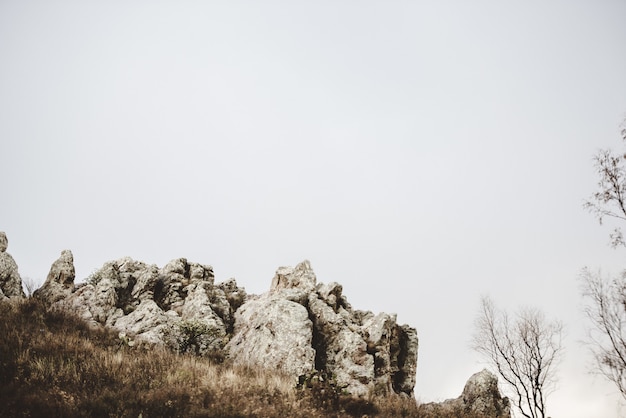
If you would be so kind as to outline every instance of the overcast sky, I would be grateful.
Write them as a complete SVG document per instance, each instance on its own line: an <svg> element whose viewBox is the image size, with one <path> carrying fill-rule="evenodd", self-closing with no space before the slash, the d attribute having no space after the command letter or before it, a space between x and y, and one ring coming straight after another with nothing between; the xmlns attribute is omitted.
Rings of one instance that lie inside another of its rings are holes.
<svg viewBox="0 0 626 418"><path fill-rule="evenodd" d="M485 366L469 346L481 294L512 312L520 306L535 306L567 325L566 350L558 391L549 400L549 414L556 418L618 417L620 413L615 387L588 373L591 359L580 341L586 336L577 277L584 266L615 274L623 269L624 252L609 248L609 230L581 208L583 202L595 189L592 155L601 148L621 149L619 126L626 114L626 4L623 0L503 1L105 1L0 1L0 175L2 179L0 221L21 274L42 283L52 262L67 248L73 251L79 282L107 261L126 256L161 266L177 256L213 266L218 282L233 277L252 294L267 291L276 268L309 259L321 282L339 281L354 308L398 313L398 319L417 328L420 339L416 397L424 402L459 396L467 377Z"/></svg>

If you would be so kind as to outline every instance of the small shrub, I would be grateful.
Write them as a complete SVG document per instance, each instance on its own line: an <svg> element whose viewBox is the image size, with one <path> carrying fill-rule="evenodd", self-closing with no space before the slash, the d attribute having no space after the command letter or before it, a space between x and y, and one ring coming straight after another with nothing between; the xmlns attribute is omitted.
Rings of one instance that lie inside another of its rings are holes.
<svg viewBox="0 0 626 418"><path fill-rule="evenodd" d="M361 417L365 415L375 415L379 413L379 409L373 402L369 400L364 398L360 398L344 395L340 396L340 403L341 409L350 415L354 417Z"/></svg>
<svg viewBox="0 0 626 418"><path fill-rule="evenodd" d="M101 281L102 277L100 270L95 270L86 278L85 282L89 284L94 286L94 287Z"/></svg>
<svg viewBox="0 0 626 418"><path fill-rule="evenodd" d="M301 376L299 379L298 388L306 390L305 395L310 395L314 406L322 409L335 411L339 410L340 398L344 389L338 385L334 376L321 372L315 371L307 375Z"/></svg>
<svg viewBox="0 0 626 418"><path fill-rule="evenodd" d="M179 354L190 354L198 356L205 356L222 362L225 356L223 352L224 343L222 334L219 329L211 327L204 322L196 321L182 321L163 329L162 334L165 344Z"/></svg>

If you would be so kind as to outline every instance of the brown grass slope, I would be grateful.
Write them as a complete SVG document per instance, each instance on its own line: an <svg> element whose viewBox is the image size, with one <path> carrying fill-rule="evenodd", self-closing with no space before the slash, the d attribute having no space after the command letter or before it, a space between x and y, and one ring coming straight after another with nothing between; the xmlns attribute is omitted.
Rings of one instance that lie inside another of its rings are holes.
<svg viewBox="0 0 626 418"><path fill-rule="evenodd" d="M295 388L291 380L277 373L229 366L228 361L220 364L208 359L178 354L156 347L145 345L130 346L114 332L90 329L85 323L69 314L48 309L37 300L32 298L21 302L0 303L0 416L5 417L217 417L325 417L364 416L429 418L433 416L420 409L413 400L398 397L357 399L345 395L328 383L311 382L303 388ZM470 417L459 411L447 417Z"/></svg>

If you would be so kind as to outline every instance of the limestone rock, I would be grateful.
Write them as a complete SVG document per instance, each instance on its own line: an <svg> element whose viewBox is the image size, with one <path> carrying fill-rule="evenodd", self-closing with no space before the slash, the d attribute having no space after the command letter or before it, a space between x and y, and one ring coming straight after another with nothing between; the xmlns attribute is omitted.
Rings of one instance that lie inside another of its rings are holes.
<svg viewBox="0 0 626 418"><path fill-rule="evenodd" d="M66 310L75 314L89 324L93 328L98 328L102 326L101 322L96 319L93 302L95 298L95 289L93 285L89 284L75 286L75 291L65 299L56 302L53 306L57 308Z"/></svg>
<svg viewBox="0 0 626 418"><path fill-rule="evenodd" d="M5 253L8 247L8 240L5 232L1 231L0 232L0 253Z"/></svg>
<svg viewBox="0 0 626 418"><path fill-rule="evenodd" d="M318 359L317 364L320 369L336 377L337 384L353 395L364 396L374 389L374 357L367 352L367 345L357 325L349 322L346 317L322 300L316 292L309 296L309 308L314 326L316 338L316 348Z"/></svg>
<svg viewBox="0 0 626 418"><path fill-rule="evenodd" d="M174 315L167 315L153 300L145 299L140 304L137 309L127 315L121 317L115 321L113 327L121 332L132 334L145 341L156 344L161 343L164 330L180 320Z"/></svg>
<svg viewBox="0 0 626 418"><path fill-rule="evenodd" d="M326 284L321 283L317 286L316 290L318 297L322 300L336 312L338 312L342 309L348 312L352 312L352 309L346 298L342 295L343 288L340 284L335 282L330 282L332 283Z"/></svg>
<svg viewBox="0 0 626 418"><path fill-rule="evenodd" d="M343 294L343 287L335 282L318 284L309 262L305 261L294 267L280 267L275 274L269 292L244 304L235 315L234 335L227 346L234 361L261 366L268 366L267 358L271 358L270 367L279 367L297 379L301 372L312 369L334 379L336 384L347 392L357 396L365 396L371 393L384 394L395 393L414 394L418 339L415 330L407 326L398 326L395 315L354 311ZM274 342L276 323L277 311L293 318L281 318L279 329L290 330L280 337L280 343ZM302 347L306 340L315 353L312 361L308 350L285 350L285 347ZM283 367L279 360L288 361L289 367ZM310 328L312 333L311 337L305 330Z"/></svg>
<svg viewBox="0 0 626 418"><path fill-rule="evenodd" d="M487 418L511 418L509 399L501 396L498 386L498 379L494 374L485 369L469 378L459 398L447 400L441 403L434 403L426 404L422 406L427 412L438 413L443 415L458 414L471 414Z"/></svg>
<svg viewBox="0 0 626 418"><path fill-rule="evenodd" d="M416 376L418 352L418 338L416 329L405 324L400 326L396 325L394 331L394 337L391 344L391 360L393 380L393 386L395 391L412 395L414 387L416 383Z"/></svg>
<svg viewBox="0 0 626 418"><path fill-rule="evenodd" d="M289 267L281 267L277 270L272 282L270 291L278 291L282 289L287 289L296 288L306 291L310 291L314 289L316 284L316 277L307 259L297 265L295 268Z"/></svg>
<svg viewBox="0 0 626 418"><path fill-rule="evenodd" d="M215 311L212 306L210 295L213 291L212 281L202 281L198 282L194 282L185 288L187 296L182 307L182 319L186 321L191 321L203 324L205 327L213 336L223 338L226 334L226 327L221 317Z"/></svg>
<svg viewBox="0 0 626 418"><path fill-rule="evenodd" d="M269 291L261 296L249 296L233 279L215 285L212 266L189 262L184 258L173 259L162 268L125 258L105 263L87 282L72 291L73 278L58 266L51 269L50 284L40 294L55 304L72 310L94 326L111 327L134 338L171 346L179 351L206 354L224 349L233 363L279 370L293 377L295 381L314 372L333 380L338 387L356 396L397 393L412 396L417 363L418 338L414 328L397 324L396 315L383 313L376 315L370 312L354 310L343 293L343 287L337 282L319 284L308 260L294 267L280 267L276 272ZM47 291L57 285L61 286L61 291Z"/></svg>
<svg viewBox="0 0 626 418"><path fill-rule="evenodd" d="M22 281L18 272L18 268L17 264L11 255L6 252L8 245L8 240L4 232L0 232L0 300L8 298L24 298L25 296L22 286Z"/></svg>
<svg viewBox="0 0 626 418"><path fill-rule="evenodd" d="M311 372L315 367L315 351L312 347L312 324L308 317L308 313L305 307L295 302L271 295L265 295L259 298L248 301L235 312L235 326L234 335L226 347L235 364L258 366L281 371L294 377L294 383L301 376Z"/></svg>
<svg viewBox="0 0 626 418"><path fill-rule="evenodd" d="M110 327L130 336L152 343L165 344L184 351L200 341L203 347L193 347L196 353L203 354L213 349L221 349L234 325L234 313L245 300L247 296L244 289L237 286L234 280L215 286L213 271L210 266L189 262L183 258L172 260L162 268L125 257L117 260L108 262L90 276L87 283L77 286L75 290L59 298L50 296L51 292L43 292L42 297L59 307L72 310L94 327ZM195 335L198 331L204 335Z"/></svg>
<svg viewBox="0 0 626 418"><path fill-rule="evenodd" d="M185 289L191 282L204 281L209 282L212 287L214 283L214 276L212 267L207 265L203 265L196 263L188 263L187 259L183 258L179 258L171 261L164 266L160 271L159 276L159 290L155 296L159 304L163 309L167 310L171 309L180 313L186 296Z"/></svg>
<svg viewBox="0 0 626 418"><path fill-rule="evenodd" d="M363 328L366 332L364 337L367 344L367 351L374 357L374 384L377 391L381 391L385 393L390 393L393 389L392 357L393 351L391 343L395 336L396 316L385 313L381 313L372 317L364 324ZM397 372L398 368L396 367L393 372Z"/></svg>
<svg viewBox="0 0 626 418"><path fill-rule="evenodd" d="M51 304L68 297L74 291L75 270L73 260L73 253L69 250L63 250L60 256L52 265L46 280L42 286L34 292L34 296L42 299Z"/></svg>
<svg viewBox="0 0 626 418"><path fill-rule="evenodd" d="M234 315L235 311L247 301L247 295L244 288L238 287L236 281L232 278L224 282L215 285L209 295L212 309L222 320L228 333L232 334L235 320Z"/></svg>
<svg viewBox="0 0 626 418"><path fill-rule="evenodd" d="M465 406L472 412L483 416L502 417L506 417L510 416L510 406L508 398L502 398L498 388L498 379L494 374L485 369L470 377L465 386L461 397Z"/></svg>
<svg viewBox="0 0 626 418"><path fill-rule="evenodd" d="M244 288L238 287L234 277L224 282L216 284L217 289L221 290L233 311L238 309L242 304L246 302L247 296Z"/></svg>

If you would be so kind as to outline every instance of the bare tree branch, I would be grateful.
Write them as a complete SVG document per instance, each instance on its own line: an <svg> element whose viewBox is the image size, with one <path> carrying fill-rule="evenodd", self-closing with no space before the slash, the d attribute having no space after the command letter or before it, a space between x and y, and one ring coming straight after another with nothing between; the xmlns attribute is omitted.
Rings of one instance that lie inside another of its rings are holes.
<svg viewBox="0 0 626 418"><path fill-rule="evenodd" d="M496 309L489 298L484 297L481 302L481 309L476 320L476 329L473 340L473 348L487 359L495 368L514 395L513 401L524 418L546 418L546 398L554 389L556 381L556 369L562 353L562 340L563 326L559 321L547 322L542 312L531 309L522 310L517 314L515 322L511 324L507 313Z"/></svg>
<svg viewBox="0 0 626 418"><path fill-rule="evenodd" d="M596 372L604 376L616 385L623 398L626 399L626 272L612 279L602 277L601 272L593 273L585 268L581 274L582 292L585 302L584 311L591 323L588 341L596 366ZM584 207L593 212L601 224L604 217L610 217L621 220L626 220L626 154L618 156L607 150L602 150L594 157L595 167L599 176L598 191L592 195L591 199L585 202ZM626 246L626 241L619 226L610 235L612 247ZM620 126L622 139L626 142L626 117Z"/></svg>
<svg viewBox="0 0 626 418"><path fill-rule="evenodd" d="M590 199L585 201L583 207L592 213L602 225L604 218L612 218L620 220L626 220L626 155L619 155L615 154L610 150L600 150L593 158L595 168L599 179L598 184L598 191L593 194ZM612 247L626 246L622 233L620 228L616 228L610 235ZM621 124L621 136L626 142L626 120Z"/></svg>
<svg viewBox="0 0 626 418"><path fill-rule="evenodd" d="M589 344L597 367L597 371L617 386L623 398L626 399L626 273L612 280L603 278L600 272L592 273L588 269L584 269L581 275L583 286L583 296L586 301L584 312L592 324L592 328L589 333Z"/></svg>
<svg viewBox="0 0 626 418"><path fill-rule="evenodd" d="M25 277L23 278L22 279L23 287L24 287L26 292L25 292L27 297L31 297L36 289L37 289L37 284L33 278L29 277Z"/></svg>

